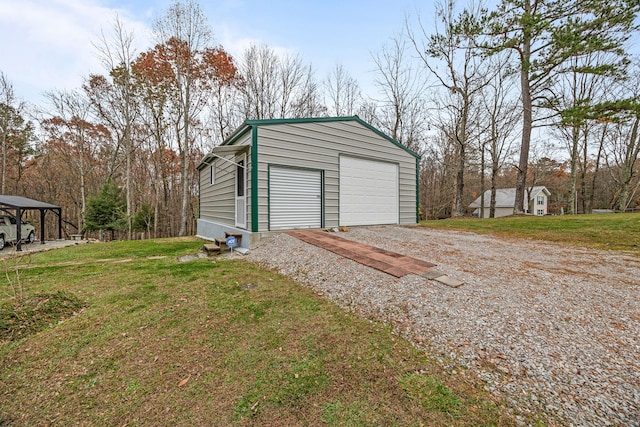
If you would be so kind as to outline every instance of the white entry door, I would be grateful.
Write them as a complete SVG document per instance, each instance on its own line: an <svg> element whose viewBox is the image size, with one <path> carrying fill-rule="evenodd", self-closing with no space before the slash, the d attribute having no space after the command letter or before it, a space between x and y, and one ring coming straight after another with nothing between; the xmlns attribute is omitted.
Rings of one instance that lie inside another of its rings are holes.
<svg viewBox="0 0 640 427"><path fill-rule="evenodd" d="M247 188L246 159L246 155L237 161L236 168L236 216L235 214L236 221L235 225L239 228L246 229L247 217L247 201L246 192Z"/></svg>
<svg viewBox="0 0 640 427"><path fill-rule="evenodd" d="M398 164L366 159L345 156L341 156L340 161L339 186L340 184L339 194L340 202L339 223L344 226L359 225L397 224L399 220L399 168Z"/></svg>

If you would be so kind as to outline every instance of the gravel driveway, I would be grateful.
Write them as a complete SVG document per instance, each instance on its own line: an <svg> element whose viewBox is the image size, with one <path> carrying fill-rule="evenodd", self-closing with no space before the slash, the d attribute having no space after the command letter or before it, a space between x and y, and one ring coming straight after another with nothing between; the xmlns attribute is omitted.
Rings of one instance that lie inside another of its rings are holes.
<svg viewBox="0 0 640 427"><path fill-rule="evenodd" d="M354 228L338 236L436 263L438 270L466 283L455 289L411 274L399 279L283 234L273 235L247 256L251 260L275 269L317 290L341 306L391 323L397 331L421 347L440 355L439 360L456 375L466 375L460 366L471 368L485 384L485 388L521 411L541 415L546 422L575 426L640 426L640 258L632 254L579 248L528 240L498 238L470 233L389 226Z"/></svg>

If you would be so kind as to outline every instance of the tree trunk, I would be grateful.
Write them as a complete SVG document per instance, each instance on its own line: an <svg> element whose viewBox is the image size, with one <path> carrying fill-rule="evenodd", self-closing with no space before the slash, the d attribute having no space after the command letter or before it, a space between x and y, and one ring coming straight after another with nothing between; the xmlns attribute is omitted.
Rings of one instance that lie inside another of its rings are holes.
<svg viewBox="0 0 640 427"><path fill-rule="evenodd" d="M638 141L638 130L640 123L640 117L636 117L632 127L632 131L630 136L624 163L623 168L623 172L622 185L620 189L620 194L617 205L620 211L624 212L628 206L630 195L630 184L635 175L634 167L640 151L640 141Z"/></svg>
<svg viewBox="0 0 640 427"><path fill-rule="evenodd" d="M3 130L2 151L2 161L1 194L6 194L6 180L7 158L7 149L8 139L6 133L8 129L8 122L7 124L7 129Z"/></svg>
<svg viewBox="0 0 640 427"><path fill-rule="evenodd" d="M464 172L466 160L465 144L458 142L458 158L456 170L456 178L454 200L452 208L452 216L455 217L463 216L464 214L463 196L464 186Z"/></svg>
<svg viewBox="0 0 640 427"><path fill-rule="evenodd" d="M485 196L484 197L485 189L485 178L484 174L485 164L485 147L483 144L480 148L481 150L480 183L480 191L481 207L480 211L479 218L484 218Z"/></svg>
<svg viewBox="0 0 640 427"><path fill-rule="evenodd" d="M579 134L579 127L573 124L572 129L570 169L569 196L568 199L568 214L576 214L576 190L577 172L578 156Z"/></svg>
<svg viewBox="0 0 640 427"><path fill-rule="evenodd" d="M596 182L598 175L600 162L602 155L602 153L604 146L605 137L607 129L607 126L605 125L601 136L597 155L596 157L595 168L593 176L591 183L591 188L589 204L589 213L593 209L593 205L595 196Z"/></svg>
<svg viewBox="0 0 640 427"><path fill-rule="evenodd" d="M470 107L470 100L468 95L463 94L463 107L460 120L460 126L456 133L455 137L458 148L458 159L456 170L456 179L454 201L452 209L452 216L457 217L464 215L464 206L463 202L464 188L464 174L466 163L467 129L467 124Z"/></svg>
<svg viewBox="0 0 640 427"><path fill-rule="evenodd" d="M497 178L499 170L499 166L496 158L492 165L491 182L490 211L489 218L495 218L496 204L496 194Z"/></svg>
<svg viewBox="0 0 640 427"><path fill-rule="evenodd" d="M523 102L523 129L517 175L514 214L524 213L524 202L529 156L532 125L532 112L531 97L527 80L526 83L523 78Z"/></svg>
<svg viewBox="0 0 640 427"><path fill-rule="evenodd" d="M132 204L131 187L132 151L132 144L131 137L130 126L128 123L125 128L125 136L126 158L125 183L126 201L127 236L128 240L132 240Z"/></svg>
<svg viewBox="0 0 640 427"><path fill-rule="evenodd" d="M583 152L582 163L580 173L580 182L581 196L582 212L586 214L591 213L591 209L590 204L588 198L587 185L586 178L588 166L588 135L586 131L583 136L583 141L582 154Z"/></svg>
<svg viewBox="0 0 640 427"><path fill-rule="evenodd" d="M80 152L79 161L80 187L81 207L80 214L78 220L78 230L81 234L83 227L84 215L86 211L86 183L84 165L84 156L81 148Z"/></svg>
<svg viewBox="0 0 640 427"><path fill-rule="evenodd" d="M181 209L180 226L178 234L180 236L185 236L186 234L187 221L189 197L189 166L190 150L189 117L190 97L188 81L185 85L185 91L183 108L184 108L183 126L184 134L183 149L181 154L182 184L182 192Z"/></svg>
<svg viewBox="0 0 640 427"><path fill-rule="evenodd" d="M520 72L523 115L522 134L518 170L516 184L516 190L514 210L514 214L524 213L524 200L529 157L530 146L532 127L532 108L531 85L529 72L531 67L531 41L532 37L530 30L526 29L523 33L523 41L520 62L521 60L521 68ZM525 9L530 14L530 4L526 4Z"/></svg>

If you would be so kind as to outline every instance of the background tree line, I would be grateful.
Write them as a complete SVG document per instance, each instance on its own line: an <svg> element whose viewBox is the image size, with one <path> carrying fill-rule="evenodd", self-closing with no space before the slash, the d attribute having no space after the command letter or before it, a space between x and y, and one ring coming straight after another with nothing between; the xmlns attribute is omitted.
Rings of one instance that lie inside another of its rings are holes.
<svg viewBox="0 0 640 427"><path fill-rule="evenodd" d="M640 6L637 0L588 1L503 0L491 10L480 4L437 3L435 16L407 16L403 30L371 56L376 78L372 95L364 93L357 79L339 63L322 79L300 55L280 54L266 45L252 45L236 58L215 42L208 21L197 2L187 0L174 3L152 25L155 45L140 53L134 49L134 35L115 17L111 37L101 36L95 46L104 67L103 73L89 75L80 89L46 92L46 105L28 106L17 96L8 77L0 71L0 184L2 194L16 194L62 205L66 235L105 229L129 238L144 236L157 237L193 234L197 216L198 196L195 168L202 157L248 119L290 118L357 115L421 155L420 204L425 218L466 215L468 204L487 190L517 186L515 213L521 212L530 187L544 184L552 191L552 212L589 212L595 208L627 209L639 206L640 100L640 61L629 50L637 34L636 19ZM95 214L98 206L109 206L118 214L102 226ZM435 25L423 25L427 18ZM495 204L495 190L489 200Z"/></svg>

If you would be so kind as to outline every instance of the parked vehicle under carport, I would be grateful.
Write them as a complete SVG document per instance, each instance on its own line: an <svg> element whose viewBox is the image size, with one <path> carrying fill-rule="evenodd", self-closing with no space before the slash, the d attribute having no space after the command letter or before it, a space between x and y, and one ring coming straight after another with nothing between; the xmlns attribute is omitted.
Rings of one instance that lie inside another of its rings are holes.
<svg viewBox="0 0 640 427"><path fill-rule="evenodd" d="M57 215L58 229L58 239L62 239L62 222L61 207L47 203L19 196L0 195L0 216L12 216L15 220L17 225L15 226L16 232L15 241L16 251L21 251L21 245L23 241L29 241L35 238L35 233L31 237L31 233L23 231L24 227L21 226L23 212L29 210L36 210L40 212L40 238L41 244L45 244L45 217L46 213L50 211ZM8 241L5 234L3 244Z"/></svg>
<svg viewBox="0 0 640 427"><path fill-rule="evenodd" d="M17 243L18 236L17 229L17 222L14 216L8 215L0 215L0 251L4 248L7 243ZM35 242L35 227L25 220L21 224L21 240L29 244Z"/></svg>

